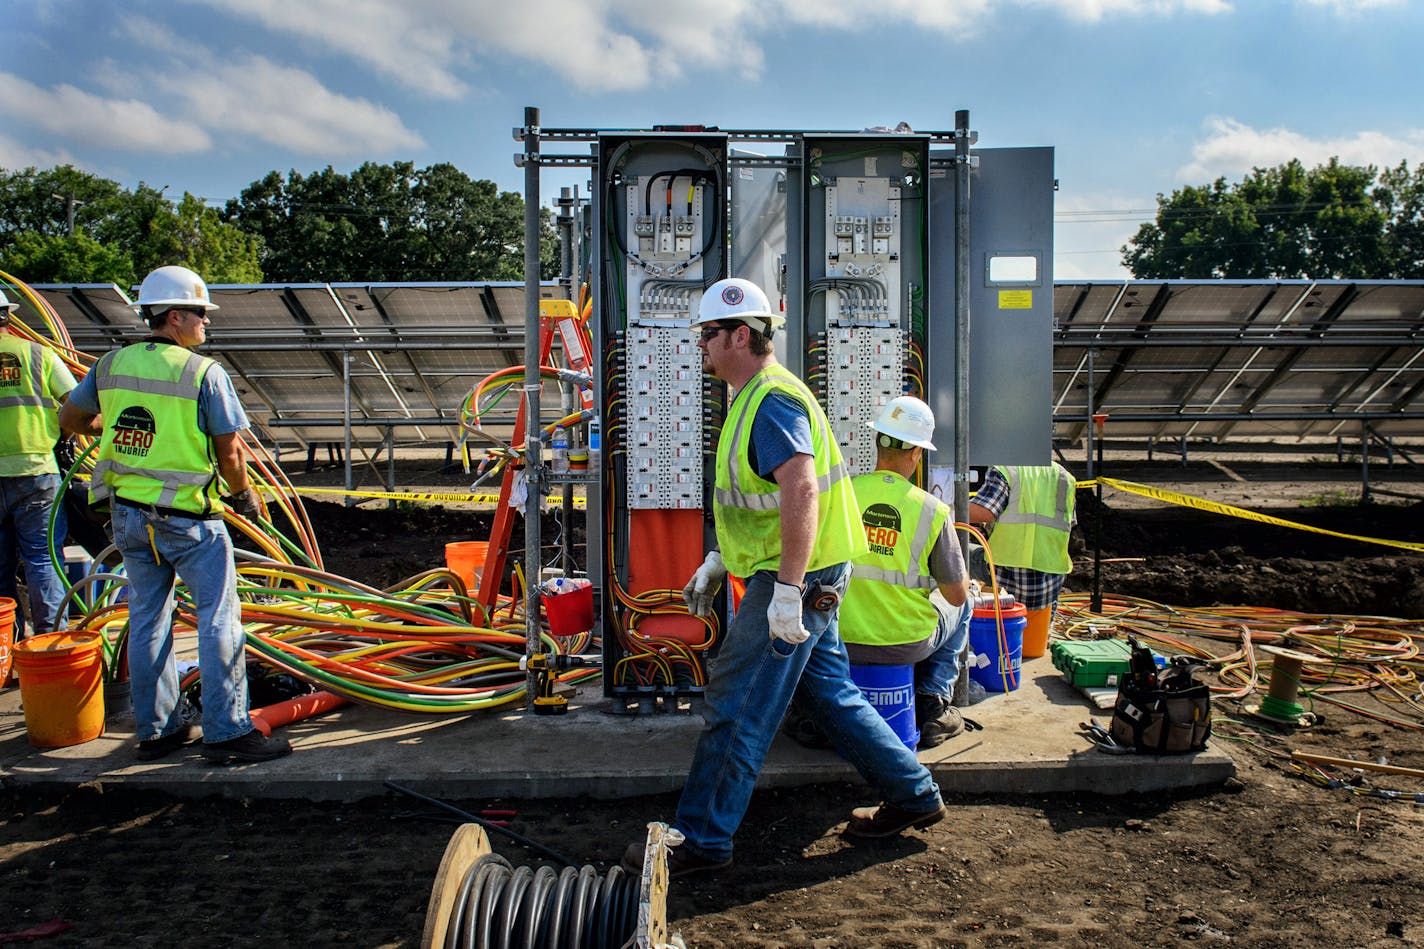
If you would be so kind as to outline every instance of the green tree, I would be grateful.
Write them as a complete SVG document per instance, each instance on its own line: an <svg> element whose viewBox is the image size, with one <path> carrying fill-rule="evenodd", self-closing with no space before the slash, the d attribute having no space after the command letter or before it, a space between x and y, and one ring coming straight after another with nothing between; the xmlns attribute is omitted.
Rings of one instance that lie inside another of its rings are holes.
<svg viewBox="0 0 1424 949"><path fill-rule="evenodd" d="M200 199L186 193L177 207L163 192L142 182L130 192L115 182L66 166L46 170L0 171L0 268L30 282L114 282L127 288L155 267L177 263L194 269L211 282L261 282L260 240L225 221L216 209L207 208Z"/></svg>
<svg viewBox="0 0 1424 949"><path fill-rule="evenodd" d="M249 186L225 208L226 219L263 240L261 263L269 281L400 281L517 280L523 276L523 199L513 192L499 192L492 181L473 180L448 163L418 169L409 161L389 164L365 163L347 175L328 167L305 176L293 169L284 177L274 171ZM550 213L541 210L541 277L557 276L558 248Z"/></svg>
<svg viewBox="0 0 1424 949"><path fill-rule="evenodd" d="M0 254L0 269L31 283L112 283L126 289L137 281L132 259L116 246L97 242L80 227L71 235L51 234L29 231L19 233Z"/></svg>
<svg viewBox="0 0 1424 949"><path fill-rule="evenodd" d="M1385 251L1393 277L1404 279L1424 279L1424 164L1420 164L1411 172L1406 161L1398 166L1381 172L1372 197L1389 218L1385 246Z"/></svg>
<svg viewBox="0 0 1424 949"><path fill-rule="evenodd" d="M1391 218L1370 193L1376 174L1375 168L1344 165L1333 159L1308 171L1297 159L1270 169L1256 168L1240 182L1228 184L1223 177L1204 187L1187 186L1167 196L1159 194L1156 221L1142 225L1123 251L1123 262L1135 277L1152 279L1277 278L1382 278L1394 276L1386 233Z"/></svg>

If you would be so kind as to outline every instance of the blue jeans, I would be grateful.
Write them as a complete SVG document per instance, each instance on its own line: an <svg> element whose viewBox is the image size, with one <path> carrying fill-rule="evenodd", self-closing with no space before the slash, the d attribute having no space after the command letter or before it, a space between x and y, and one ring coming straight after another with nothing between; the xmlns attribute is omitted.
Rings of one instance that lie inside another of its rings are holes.
<svg viewBox="0 0 1424 949"><path fill-rule="evenodd" d="M684 834L689 851L712 859L730 859L733 837L745 813L761 766L799 682L820 725L866 781L877 788L885 801L908 810L931 811L942 804L938 788L931 775L851 682L847 655L838 633L836 611L822 612L803 605L803 623L811 636L797 647L770 637L766 614L774 586L775 574L762 570L749 579L740 606L710 667L705 699L705 722L676 814L675 827ZM806 575L807 586L822 582L844 592L849 576L848 565L838 564Z"/></svg>
<svg viewBox="0 0 1424 949"><path fill-rule="evenodd" d="M242 627L232 544L223 522L152 513L115 503L112 507L113 538L122 555L128 580L129 617L128 660L137 737L141 742L170 734L183 727L173 632L175 574L185 584L190 608L196 614L204 742L215 743L243 736L254 729L249 715Z"/></svg>
<svg viewBox="0 0 1424 949"><path fill-rule="evenodd" d="M933 639L934 651L915 665L916 692L936 694L946 699L951 698L955 683L961 674L960 656L968 640L969 626L973 611L970 602L958 607L950 606L947 614L943 608L937 607L939 619Z"/></svg>
<svg viewBox="0 0 1424 949"><path fill-rule="evenodd" d="M0 477L0 596L15 599L17 595L16 574L17 560L24 563L31 621L36 635L66 628L65 617L59 615L59 608L66 591L46 542L49 518L58 496L60 477L57 473L26 476ZM54 547L62 564L66 522L61 508L56 524ZM19 639L23 626L17 609L14 636Z"/></svg>

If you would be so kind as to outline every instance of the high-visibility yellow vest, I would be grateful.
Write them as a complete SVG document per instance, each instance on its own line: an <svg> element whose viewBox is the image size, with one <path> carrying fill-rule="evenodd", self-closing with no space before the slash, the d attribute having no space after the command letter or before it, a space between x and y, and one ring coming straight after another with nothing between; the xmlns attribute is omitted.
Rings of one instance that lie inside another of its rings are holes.
<svg viewBox="0 0 1424 949"><path fill-rule="evenodd" d="M847 469L824 414L807 387L781 365L772 364L755 375L733 399L717 447L714 510L718 542L726 568L735 576L748 577L759 570L778 568L781 550L780 512L781 496L778 483L764 479L753 470L749 460L753 422L762 400L774 391L788 395L802 403L810 420L815 475L818 489L818 528L807 569L808 573L853 558L864 551L863 533L857 523L855 502Z"/></svg>
<svg viewBox="0 0 1424 949"><path fill-rule="evenodd" d="M31 475L59 472L52 452L60 436L55 401L47 396L49 390L43 346L0 331L0 455L6 458L6 473Z"/></svg>
<svg viewBox="0 0 1424 949"><path fill-rule="evenodd" d="M1071 572L1071 560L1068 553L1069 538L1075 501L1076 481L1066 469L1056 463L1049 466L998 467L1009 486L1009 497L1004 510L996 519L989 541L989 547L996 565L1031 568L1042 573L1066 575Z"/></svg>
<svg viewBox="0 0 1424 949"><path fill-rule="evenodd" d="M94 368L104 431L100 442L90 496L92 501L101 501L113 494L131 501L176 509L202 516L223 511L211 439L198 427L198 400L204 375L215 362L177 345L149 342L133 345L103 355Z"/></svg>
<svg viewBox="0 0 1424 949"><path fill-rule="evenodd" d="M928 596L938 585L930 572L929 560L935 539L939 537L952 513L950 507L893 471L876 470L851 479L859 507L868 551L855 559L852 576L839 613L840 635L845 642L876 646L885 646L917 642L932 636L940 617Z"/></svg>

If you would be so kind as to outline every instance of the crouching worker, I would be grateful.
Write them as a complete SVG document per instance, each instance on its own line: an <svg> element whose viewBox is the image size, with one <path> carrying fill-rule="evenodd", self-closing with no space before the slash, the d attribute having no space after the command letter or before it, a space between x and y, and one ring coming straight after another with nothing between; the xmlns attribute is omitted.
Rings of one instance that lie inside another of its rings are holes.
<svg viewBox="0 0 1424 949"><path fill-rule="evenodd" d="M961 655L967 642L970 616L968 580L951 507L910 482L926 450L933 450L934 415L928 405L916 398L903 396L893 399L869 427L876 432L877 468L851 480L869 550L855 558L851 580L840 612L840 633L853 665L914 666L915 712L920 751L938 746L965 730L962 715L952 702L955 685L962 673ZM815 747L829 745L799 693L785 727L796 741ZM948 608L937 604L930 595L938 589Z"/></svg>
<svg viewBox="0 0 1424 949"><path fill-rule="evenodd" d="M733 837L743 818L764 759L799 681L815 714L860 774L880 792L885 804L855 809L844 833L855 836L884 837L939 822L946 812L931 774L870 705L852 681L845 650L837 631L837 612L852 557L864 550L848 473L826 417L805 385L776 361L770 337L785 321L754 283L728 278L705 289L694 325L706 370L736 390L717 447L714 512L719 550L711 552L683 591L691 612L704 616L728 571L747 579L746 592L709 669L702 730L673 824L686 840L670 852L670 876L723 869L732 863ZM623 865L633 873L642 869L643 843L630 845Z"/></svg>

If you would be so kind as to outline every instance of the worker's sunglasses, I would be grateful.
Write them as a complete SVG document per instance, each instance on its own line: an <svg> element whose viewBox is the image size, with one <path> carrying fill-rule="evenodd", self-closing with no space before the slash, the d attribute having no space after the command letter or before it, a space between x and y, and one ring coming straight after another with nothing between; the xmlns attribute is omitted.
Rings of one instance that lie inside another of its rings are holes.
<svg viewBox="0 0 1424 949"><path fill-rule="evenodd" d="M206 309L198 308L174 307L169 311L186 316L190 316L199 320L206 318Z"/></svg>
<svg viewBox="0 0 1424 949"><path fill-rule="evenodd" d="M704 327L699 330L699 338L703 341L709 341L714 338L721 332L725 330L735 330L738 324L731 325L718 325Z"/></svg>

